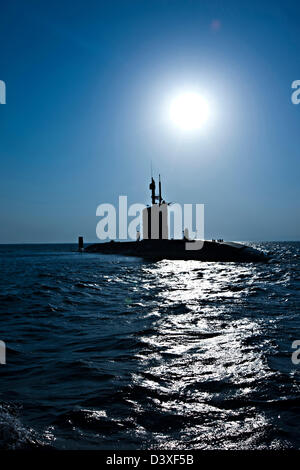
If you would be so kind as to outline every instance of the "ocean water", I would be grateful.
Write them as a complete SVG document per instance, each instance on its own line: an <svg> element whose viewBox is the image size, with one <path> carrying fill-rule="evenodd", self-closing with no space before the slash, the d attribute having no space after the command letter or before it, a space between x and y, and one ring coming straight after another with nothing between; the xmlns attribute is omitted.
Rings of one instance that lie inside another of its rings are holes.
<svg viewBox="0 0 300 470"><path fill-rule="evenodd" d="M7 365L0 365L0 448L11 449L44 447L66 449L269 449L300 448L300 366L292 363L292 342L300 339L299 304L300 244L284 242L250 244L273 254L269 264L208 263L176 261L147 262L136 258L76 252L76 245L46 245L0 246L0 339L6 343Z"/></svg>

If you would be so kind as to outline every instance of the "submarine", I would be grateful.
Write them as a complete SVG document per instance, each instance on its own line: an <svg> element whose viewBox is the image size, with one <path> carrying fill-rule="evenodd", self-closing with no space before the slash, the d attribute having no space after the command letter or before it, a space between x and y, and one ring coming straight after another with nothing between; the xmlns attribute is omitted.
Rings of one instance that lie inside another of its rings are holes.
<svg viewBox="0 0 300 470"><path fill-rule="evenodd" d="M168 207L171 203L167 203L162 199L161 181L159 175L159 194L156 196L156 183L152 176L149 188L151 191L151 199L152 205L145 208L142 215L143 219L143 237L141 240L138 232L136 241L113 241L91 244L83 248L83 238L79 236L79 250L88 253L115 254L127 256L139 257L147 260L158 261L165 259L172 260L193 260L207 262L268 262L270 258L267 253L241 243L226 241L221 239L215 240L205 240L189 239L188 232L186 228L182 239L168 239Z"/></svg>

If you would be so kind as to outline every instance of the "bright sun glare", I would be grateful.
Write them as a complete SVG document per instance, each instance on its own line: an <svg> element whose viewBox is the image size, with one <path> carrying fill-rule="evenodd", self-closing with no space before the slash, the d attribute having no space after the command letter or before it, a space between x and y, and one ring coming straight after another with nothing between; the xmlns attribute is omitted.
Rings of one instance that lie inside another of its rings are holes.
<svg viewBox="0 0 300 470"><path fill-rule="evenodd" d="M170 112L170 117L173 123L178 127L183 130L187 131L199 129L202 127L207 120L209 116L209 107L207 102L202 96L197 93L188 93L188 92L177 96L171 101Z"/></svg>

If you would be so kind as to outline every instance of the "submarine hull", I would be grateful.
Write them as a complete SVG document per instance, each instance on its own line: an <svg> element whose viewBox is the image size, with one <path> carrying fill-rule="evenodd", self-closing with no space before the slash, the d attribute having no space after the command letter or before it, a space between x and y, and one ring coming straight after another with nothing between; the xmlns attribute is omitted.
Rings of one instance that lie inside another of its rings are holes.
<svg viewBox="0 0 300 470"><path fill-rule="evenodd" d="M151 260L160 260L164 259L177 260L192 260L222 262L266 262L270 259L265 253L240 243L204 241L200 249L186 249L186 240L141 240L143 241L119 242L110 242L93 244L86 247L84 251L91 253L115 254L138 257ZM196 241L188 242L192 248L194 243L196 248Z"/></svg>

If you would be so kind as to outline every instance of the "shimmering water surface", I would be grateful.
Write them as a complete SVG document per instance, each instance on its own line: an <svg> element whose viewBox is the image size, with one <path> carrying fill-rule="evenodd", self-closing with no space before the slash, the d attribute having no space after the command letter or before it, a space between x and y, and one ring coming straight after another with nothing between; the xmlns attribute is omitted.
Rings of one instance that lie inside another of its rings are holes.
<svg viewBox="0 0 300 470"><path fill-rule="evenodd" d="M63 449L225 449L300 448L300 367L291 362L292 342L300 339L299 305L300 243L281 243L250 244L273 253L273 260L267 264L208 263L177 261L146 262L141 259L106 255L77 253L75 245L0 246L0 339L7 343L7 365L0 365L0 448L15 448L47 446Z"/></svg>

